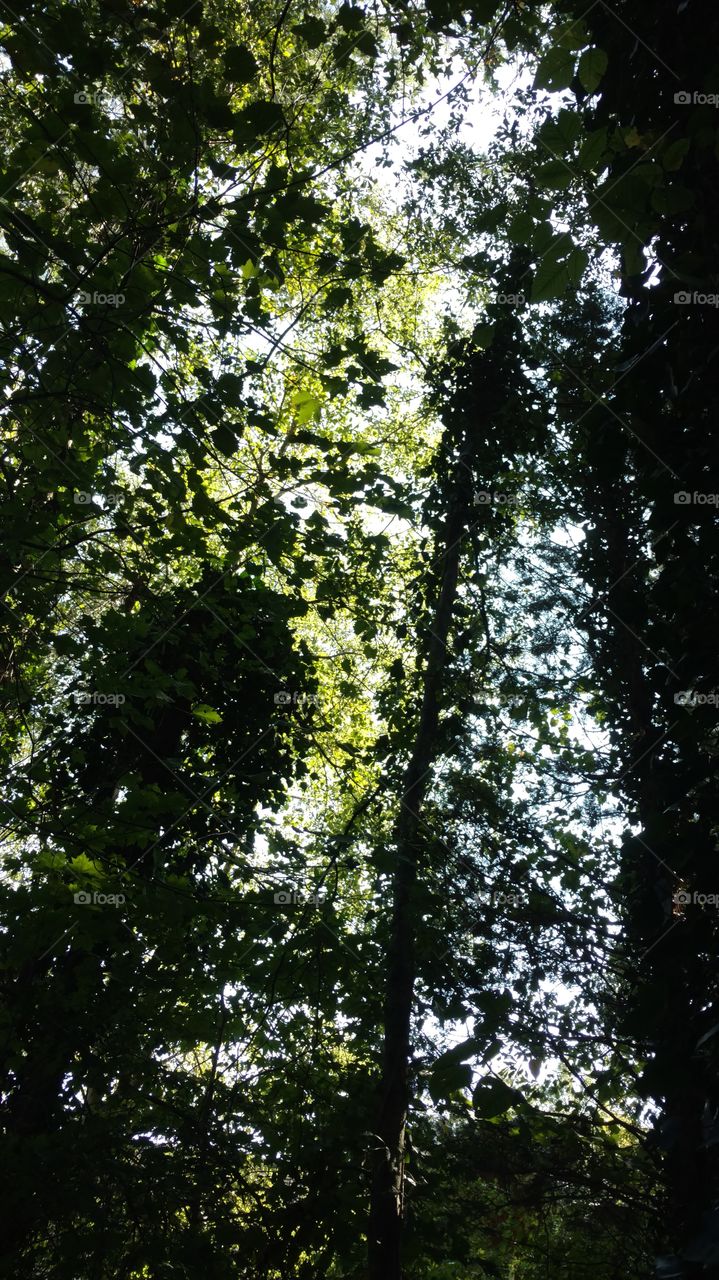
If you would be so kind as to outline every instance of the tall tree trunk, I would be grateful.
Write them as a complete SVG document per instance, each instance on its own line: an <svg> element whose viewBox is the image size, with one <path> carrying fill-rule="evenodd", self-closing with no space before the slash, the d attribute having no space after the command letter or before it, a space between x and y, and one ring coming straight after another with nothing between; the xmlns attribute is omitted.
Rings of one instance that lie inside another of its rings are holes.
<svg viewBox="0 0 719 1280"><path fill-rule="evenodd" d="M447 643L456 600L462 542L471 514L470 445L466 440L457 463L454 487L444 522L438 598L431 625L422 683L422 703L413 750L405 774L393 841L396 853L391 930L388 948L384 1025L383 1071L380 1089L381 1100L375 1135L379 1144L374 1170L368 1230L369 1280L402 1280L401 1250L404 1213L404 1170L407 1118L411 1094L409 1071L411 1048L411 1020L415 975L414 947L416 922L413 895L421 849L422 808L435 752L441 693L447 653Z"/></svg>

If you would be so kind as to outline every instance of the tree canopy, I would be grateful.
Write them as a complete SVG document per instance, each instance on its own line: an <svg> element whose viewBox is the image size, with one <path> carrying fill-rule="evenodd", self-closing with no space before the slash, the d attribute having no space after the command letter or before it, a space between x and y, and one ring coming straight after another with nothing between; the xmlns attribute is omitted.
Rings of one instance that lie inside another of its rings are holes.
<svg viewBox="0 0 719 1280"><path fill-rule="evenodd" d="M713 425L718 344L719 15L703 0L528 4L522 0L316 0L32 1L0 9L2 493L0 928L3 1218L0 1276L61 1280L584 1280L716 1280L719 1275L719 923L716 657L719 487Z"/></svg>

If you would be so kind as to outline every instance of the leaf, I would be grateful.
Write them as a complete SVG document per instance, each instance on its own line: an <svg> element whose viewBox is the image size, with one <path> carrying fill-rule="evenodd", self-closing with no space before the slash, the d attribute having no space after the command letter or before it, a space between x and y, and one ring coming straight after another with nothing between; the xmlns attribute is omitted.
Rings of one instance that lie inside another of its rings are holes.
<svg viewBox="0 0 719 1280"><path fill-rule="evenodd" d="M315 197L295 191L291 191L281 196L276 200L269 213L273 221L288 223L296 221L302 221L312 226L318 224L326 218L329 211L329 206Z"/></svg>
<svg viewBox="0 0 719 1280"><path fill-rule="evenodd" d="M537 172L536 179L538 187L547 190L563 190L569 187L574 179L574 175L570 166L560 159L556 159L540 167Z"/></svg>
<svg viewBox="0 0 719 1280"><path fill-rule="evenodd" d="M622 260L624 273L627 275L639 275L645 268L645 262L641 245L634 240L628 240L622 246Z"/></svg>
<svg viewBox="0 0 719 1280"><path fill-rule="evenodd" d="M583 87L590 93L594 93L598 87L606 71L608 61L607 54L601 49L596 46L585 51L580 58L578 68L578 77Z"/></svg>
<svg viewBox="0 0 719 1280"><path fill-rule="evenodd" d="M475 1055L481 1046L481 1042L474 1036L469 1038L443 1052L435 1061L432 1070L443 1070L445 1066L465 1060ZM390 675L394 667L394 678L400 679L404 677L405 671L401 660L397 659L390 670Z"/></svg>
<svg viewBox="0 0 719 1280"><path fill-rule="evenodd" d="M486 350L491 344L493 340L495 332L495 327L493 323L484 322L476 325L472 332L472 340L475 346L481 350Z"/></svg>
<svg viewBox="0 0 719 1280"><path fill-rule="evenodd" d="M296 417L298 425L303 425L312 419L319 417L321 406L321 401L313 394L307 391L297 391L292 397L291 403L296 411Z"/></svg>
<svg viewBox="0 0 719 1280"><path fill-rule="evenodd" d="M207 704L198 704L192 708L192 715L206 723L213 724L217 724L222 722L222 715L216 710Z"/></svg>
<svg viewBox="0 0 719 1280"><path fill-rule="evenodd" d="M472 1069L469 1064L452 1061L444 1061L440 1059L431 1073L428 1083L428 1088L430 1095L435 1102L449 1099L461 1090L470 1086L472 1081Z"/></svg>
<svg viewBox="0 0 719 1280"><path fill-rule="evenodd" d="M538 136L541 142L553 153L560 152L564 153L572 150L582 130L581 120L577 112L563 107L559 111L556 117L550 116L540 128Z"/></svg>
<svg viewBox="0 0 719 1280"><path fill-rule="evenodd" d="M509 239L515 243L526 244L529 242L534 225L534 220L528 212L523 211L514 216L508 225L507 232Z"/></svg>
<svg viewBox="0 0 719 1280"><path fill-rule="evenodd" d="M343 287L336 287L329 290L323 301L324 309L328 311L338 309L352 300L352 292L349 288Z"/></svg>
<svg viewBox="0 0 719 1280"><path fill-rule="evenodd" d="M561 296L568 288L579 284L589 259L587 251L575 245L567 253L561 254L559 243L545 253L538 267L533 281L531 298L532 302L544 302Z"/></svg>
<svg viewBox="0 0 719 1280"><path fill-rule="evenodd" d="M367 30L360 33L355 39L355 47L361 52L367 56L374 59L378 57L379 53L379 48L376 39L371 31Z"/></svg>
<svg viewBox="0 0 719 1280"><path fill-rule="evenodd" d="M391 497L381 498L367 500L369 504L388 514L396 515L408 520L412 520L414 516L414 512L409 505Z"/></svg>
<svg viewBox="0 0 719 1280"><path fill-rule="evenodd" d="M681 166L685 156L689 150L690 142L690 138L682 138L675 141L668 146L663 153L662 158L662 162L663 168L667 171L677 171Z"/></svg>
<svg viewBox="0 0 719 1280"><path fill-rule="evenodd" d="M69 864L73 871L88 876L98 876L101 869L84 854L80 854L71 859Z"/></svg>
<svg viewBox="0 0 719 1280"><path fill-rule="evenodd" d="M599 166L599 162L606 152L607 144L607 131L605 127L590 133L582 144L577 156L577 163L585 172L595 172Z"/></svg>
<svg viewBox="0 0 719 1280"><path fill-rule="evenodd" d="M358 31L362 29L364 22L364 14L362 8L344 2L340 7L337 16L337 20L339 24L345 31L349 32Z"/></svg>
<svg viewBox="0 0 719 1280"><path fill-rule="evenodd" d="M521 1095L507 1084L499 1077L480 1080L473 1093L473 1105L475 1110L480 1116L490 1119L505 1113L521 1099Z"/></svg>
<svg viewBox="0 0 719 1280"><path fill-rule="evenodd" d="M294 25L291 29L298 34L310 49L320 48L327 38L327 29L323 21L314 15L308 15L303 21Z"/></svg>
<svg viewBox="0 0 719 1280"><path fill-rule="evenodd" d="M541 257L557 239L557 235L550 221L540 221L536 224L532 235L530 246L537 256Z"/></svg>
<svg viewBox="0 0 719 1280"><path fill-rule="evenodd" d="M497 1280L501 1280L504 1273L500 1267L494 1262L486 1258L479 1258L478 1262L485 1274Z"/></svg>
<svg viewBox="0 0 719 1280"><path fill-rule="evenodd" d="M553 47L542 57L537 68L534 81L534 88L556 92L566 88L570 85L574 74L574 57L570 51L560 47Z"/></svg>
<svg viewBox="0 0 719 1280"><path fill-rule="evenodd" d="M259 67L251 51L244 44L226 49L223 60L225 69L231 81L241 84L250 83L258 75Z"/></svg>
<svg viewBox="0 0 719 1280"><path fill-rule="evenodd" d="M571 250L566 260L566 265L567 281L570 286L579 286L589 261L589 255L587 251L580 247L575 245Z"/></svg>
<svg viewBox="0 0 719 1280"><path fill-rule="evenodd" d="M553 30L552 36L555 43L567 49L578 50L585 46L588 39L586 25L580 18L566 22Z"/></svg>
<svg viewBox="0 0 719 1280"><path fill-rule="evenodd" d="M237 438L233 432L226 426L222 424L212 431L211 436L212 441L215 446L224 456L228 457L233 456L237 449Z"/></svg>
<svg viewBox="0 0 719 1280"><path fill-rule="evenodd" d="M280 104L272 101L262 100L253 103L233 115L232 137L238 145L260 145L265 136L287 126Z"/></svg>
<svg viewBox="0 0 719 1280"><path fill-rule="evenodd" d="M676 182L669 187L660 187L654 190L651 195L651 205L653 209L662 214L670 215L685 211L693 206L695 202L693 193L686 187Z"/></svg>

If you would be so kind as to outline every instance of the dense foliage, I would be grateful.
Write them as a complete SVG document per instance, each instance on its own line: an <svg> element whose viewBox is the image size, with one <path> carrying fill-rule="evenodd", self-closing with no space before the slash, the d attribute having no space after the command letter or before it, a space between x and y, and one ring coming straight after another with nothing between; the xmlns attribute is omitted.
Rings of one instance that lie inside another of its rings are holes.
<svg viewBox="0 0 719 1280"><path fill-rule="evenodd" d="M228 0L33 0L0 13L2 400L2 872L0 876L3 1276L80 1280L187 1278L431 1280L719 1277L719 1082L717 816L716 454L711 443L718 337L718 16L700 0L537 5L510 0L228 4Z"/></svg>

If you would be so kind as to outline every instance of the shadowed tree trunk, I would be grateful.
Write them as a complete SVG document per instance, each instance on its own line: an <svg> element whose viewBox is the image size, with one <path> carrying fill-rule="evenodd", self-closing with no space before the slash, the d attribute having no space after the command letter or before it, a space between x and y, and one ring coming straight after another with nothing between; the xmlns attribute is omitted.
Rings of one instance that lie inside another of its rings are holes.
<svg viewBox="0 0 719 1280"><path fill-rule="evenodd" d="M380 1108L375 1135L379 1142L372 1185L368 1238L369 1280L398 1280L402 1276L401 1249L404 1209L404 1166L407 1118L410 1099L409 1064L411 1049L411 1021L415 975L414 949L415 917L413 894L421 851L422 807L435 754L443 675L456 597L463 538L471 518L470 443L465 442L456 467L454 491L447 512L443 529L438 598L431 625L422 685L422 705L413 750L404 776L401 803L393 836L396 854L391 930L387 960L387 980L384 1015L384 1042Z"/></svg>

